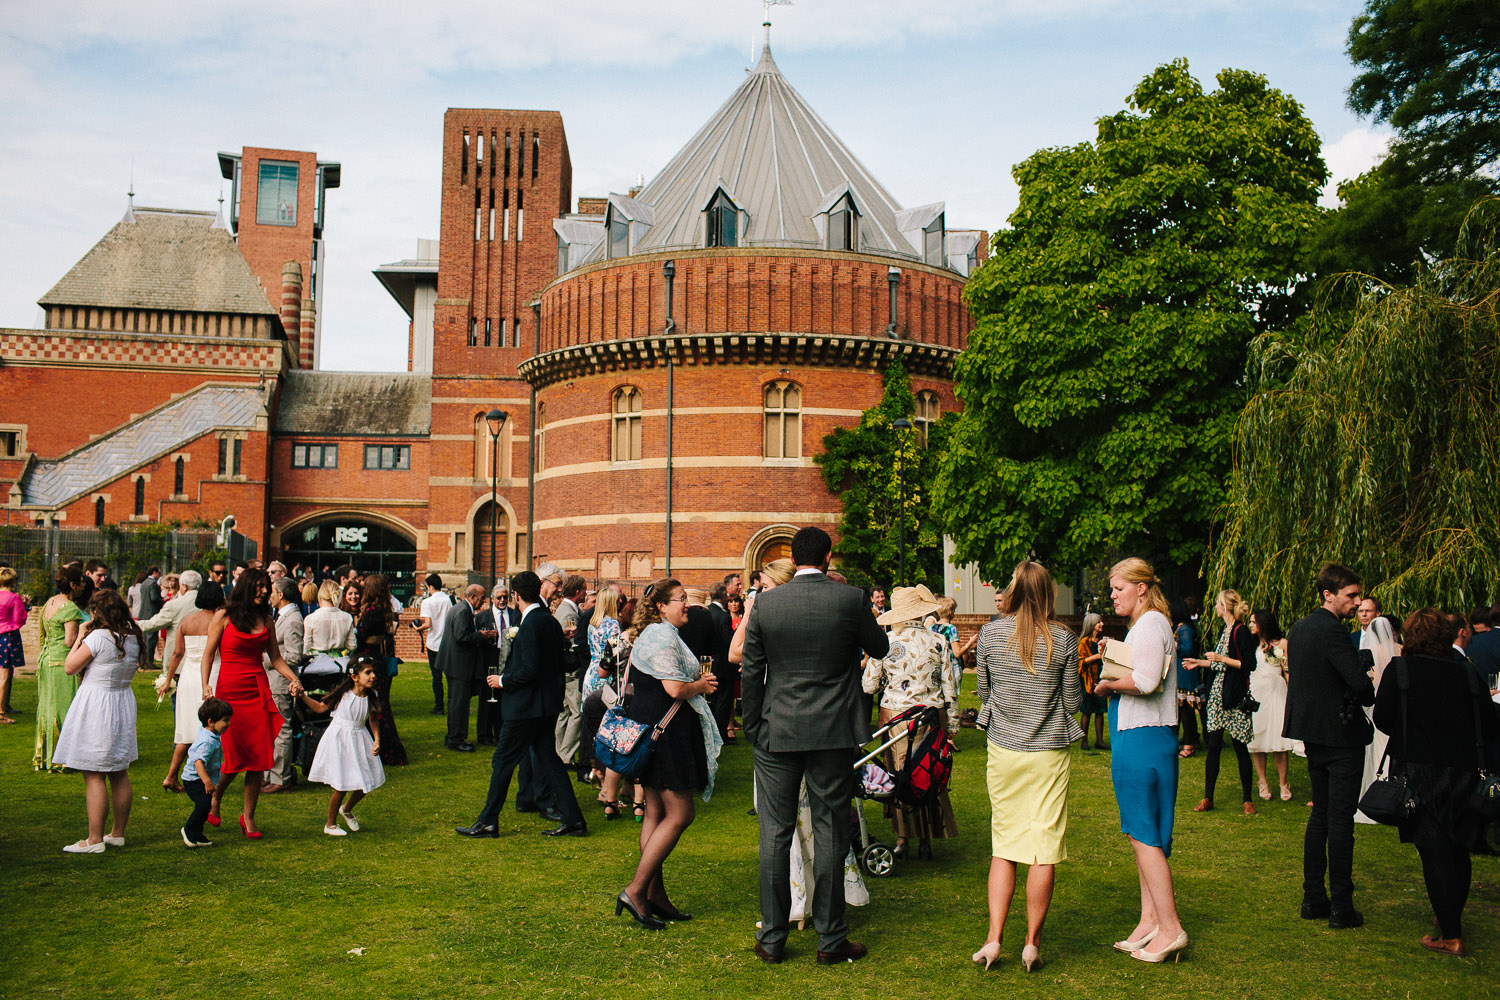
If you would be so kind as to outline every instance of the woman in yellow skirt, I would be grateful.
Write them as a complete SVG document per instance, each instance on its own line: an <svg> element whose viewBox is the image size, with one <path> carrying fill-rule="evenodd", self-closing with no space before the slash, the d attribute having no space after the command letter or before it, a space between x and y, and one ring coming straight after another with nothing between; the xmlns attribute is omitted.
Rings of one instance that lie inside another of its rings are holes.
<svg viewBox="0 0 1500 1000"><path fill-rule="evenodd" d="M1001 617L985 625L979 634L978 689L983 704L978 724L988 732L987 784L992 808L992 857L988 882L989 931L985 944L972 958L988 969L999 956L1005 920L1015 888L1018 864L1029 865L1026 889L1027 932L1020 960L1027 973L1039 967L1040 934L1052 898L1056 864L1067 859L1066 843L1070 744L1084 736L1074 717L1082 701L1077 637L1053 619L1056 585L1041 563L1022 561L998 603Z"/></svg>

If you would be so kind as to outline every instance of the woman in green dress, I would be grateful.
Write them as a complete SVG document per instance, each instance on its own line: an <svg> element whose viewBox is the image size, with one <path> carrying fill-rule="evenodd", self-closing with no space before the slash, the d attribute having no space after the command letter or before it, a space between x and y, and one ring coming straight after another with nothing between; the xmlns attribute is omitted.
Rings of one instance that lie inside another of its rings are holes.
<svg viewBox="0 0 1500 1000"><path fill-rule="evenodd" d="M79 633L80 624L85 617L80 608L88 605L93 589L93 582L77 565L68 565L59 570L56 579L57 593L44 605L40 619L41 643L36 677L38 693L36 740L33 765L35 771L61 771L52 765L52 757L60 729L77 686L77 680L64 672L64 662Z"/></svg>

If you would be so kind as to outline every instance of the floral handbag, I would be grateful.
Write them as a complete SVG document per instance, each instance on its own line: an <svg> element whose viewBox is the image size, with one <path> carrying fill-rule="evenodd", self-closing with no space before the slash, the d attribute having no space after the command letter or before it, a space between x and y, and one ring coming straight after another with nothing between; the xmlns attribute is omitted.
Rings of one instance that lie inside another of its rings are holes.
<svg viewBox="0 0 1500 1000"><path fill-rule="evenodd" d="M594 751L597 761L606 768L614 771L628 779L638 777L646 768L660 736L682 705L682 699L677 699L658 724L653 727L630 718L622 705L617 704L606 711L595 738ZM628 691L629 662L627 662L621 688Z"/></svg>

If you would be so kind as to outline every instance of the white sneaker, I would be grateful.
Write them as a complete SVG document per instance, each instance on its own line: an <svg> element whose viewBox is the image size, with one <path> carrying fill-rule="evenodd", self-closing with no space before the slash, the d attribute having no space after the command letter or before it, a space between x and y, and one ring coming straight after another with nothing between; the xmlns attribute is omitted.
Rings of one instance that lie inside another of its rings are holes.
<svg viewBox="0 0 1500 1000"><path fill-rule="evenodd" d="M96 854L105 852L105 844L101 842L97 844L89 844L85 839L80 841L66 845L62 849L65 853L82 854Z"/></svg>
<svg viewBox="0 0 1500 1000"><path fill-rule="evenodd" d="M350 832L358 832L360 828L358 820L349 812L340 809L338 812L339 817L343 819Z"/></svg>
<svg viewBox="0 0 1500 1000"><path fill-rule="evenodd" d="M114 837L106 834L103 838L103 843L111 847L121 847L125 846L125 837Z"/></svg>
<svg viewBox="0 0 1500 1000"><path fill-rule="evenodd" d="M346 831L336 826L324 826L323 831L326 835L333 836L342 837L347 835Z"/></svg>
<svg viewBox="0 0 1500 1000"><path fill-rule="evenodd" d="M180 828L180 834L185 845L190 848L195 848L199 846L199 844L191 839L186 832L185 828Z"/></svg>

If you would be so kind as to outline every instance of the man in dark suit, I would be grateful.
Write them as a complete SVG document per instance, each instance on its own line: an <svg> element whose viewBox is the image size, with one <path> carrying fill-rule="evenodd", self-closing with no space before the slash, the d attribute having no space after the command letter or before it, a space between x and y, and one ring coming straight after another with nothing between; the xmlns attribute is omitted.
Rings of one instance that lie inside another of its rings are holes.
<svg viewBox="0 0 1500 1000"><path fill-rule="evenodd" d="M860 590L830 581L825 574L831 554L831 538L819 528L805 527L794 536L791 548L797 571L792 581L761 594L750 611L741 672L744 729L753 747L760 836L760 896L762 920L754 951L767 963L781 962L787 936L790 907L790 851L801 783L805 777L812 806L815 886L811 910L818 937L817 962L826 964L859 959L867 953L864 945L848 940L842 865L850 844L849 804L853 793L853 765L858 747L869 739L868 715L861 712L860 653L883 658L889 651L889 639L876 622Z"/></svg>
<svg viewBox="0 0 1500 1000"><path fill-rule="evenodd" d="M728 590L723 582L712 585L709 592L710 600L707 610L712 619L715 641L713 671L718 681L718 686L710 700L710 705L721 736L730 745L735 741L729 734L729 728L733 718L734 684L739 674L738 666L729 662L728 654L733 635L732 618L727 608ZM739 575L731 575L737 580Z"/></svg>
<svg viewBox="0 0 1500 1000"><path fill-rule="evenodd" d="M1323 605L1294 624L1288 632L1287 661L1291 666L1283 736L1305 743L1313 801L1304 837L1302 918L1327 920L1332 929L1361 927L1363 916L1354 908L1352 896L1353 825L1363 773L1364 748L1371 742L1372 730L1360 706L1373 705L1375 694L1372 681L1351 644L1343 621L1360 605L1361 579L1351 569L1330 563L1320 570L1315 584Z"/></svg>
<svg viewBox="0 0 1500 1000"><path fill-rule="evenodd" d="M448 749L460 752L474 752L474 745L468 741L469 703L481 686L485 677L484 645L495 640L493 629L487 637L476 626L475 613L484 601L484 587L473 583L465 589L462 599L448 611L445 617L442 636L435 657L436 665L448 682L447 727L445 745Z"/></svg>
<svg viewBox="0 0 1500 1000"><path fill-rule="evenodd" d="M159 613L164 603L160 588L161 571L159 566L153 565L148 570L148 574L140 584L140 599L138 620L147 620ZM152 632L146 636L148 665L155 659L158 633Z"/></svg>
<svg viewBox="0 0 1500 1000"><path fill-rule="evenodd" d="M478 631L491 633L495 638L482 643L485 675L494 674L502 659L501 649L506 646L505 632L511 624L507 584L500 582L493 590L489 606L475 615L475 626ZM479 692L476 728L478 745L497 745L500 726L500 713L498 695L485 686ZM495 694L495 701L490 701L491 694Z"/></svg>
<svg viewBox="0 0 1500 1000"><path fill-rule="evenodd" d="M563 821L556 828L543 831L548 836L587 836L587 828L562 762L556 753L553 726L563 702L563 655L565 640L561 626L540 602L541 581L535 573L526 571L515 576L510 584L522 614L518 633L511 642L502 675L488 678L488 684L501 690L502 727L492 763L492 774L486 804L473 825L455 829L460 835L472 837L497 837L497 818L509 789L512 773L526 754L533 752L556 800Z"/></svg>

